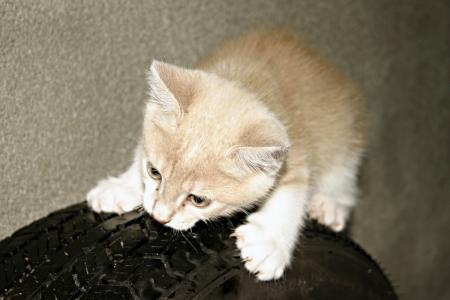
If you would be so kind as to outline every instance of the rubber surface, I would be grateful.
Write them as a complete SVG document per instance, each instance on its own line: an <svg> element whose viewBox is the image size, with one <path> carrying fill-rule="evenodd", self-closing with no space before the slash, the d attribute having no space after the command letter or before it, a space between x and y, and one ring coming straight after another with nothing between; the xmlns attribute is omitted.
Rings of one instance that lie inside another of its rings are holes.
<svg viewBox="0 0 450 300"><path fill-rule="evenodd" d="M221 299L398 299L389 281L377 264L359 247L345 236L336 234L314 223L309 224L303 232L292 268L286 274L281 281L260 284L242 267L234 241L228 236L239 223L239 218L222 220L209 225L199 224L191 231L180 233L159 225L144 213L132 212L119 216L112 214L96 214L89 210L84 202L56 212L21 229L8 238L0 242L0 299Z"/></svg>

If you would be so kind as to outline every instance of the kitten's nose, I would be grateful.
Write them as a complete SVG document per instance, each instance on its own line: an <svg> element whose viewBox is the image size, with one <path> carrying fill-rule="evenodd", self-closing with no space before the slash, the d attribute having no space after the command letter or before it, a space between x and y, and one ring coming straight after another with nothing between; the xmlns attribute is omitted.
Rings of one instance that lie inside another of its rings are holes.
<svg viewBox="0 0 450 300"><path fill-rule="evenodd" d="M164 225L170 222L170 220L168 219L162 219L158 217L155 215L153 215L153 218L159 223L163 225Z"/></svg>

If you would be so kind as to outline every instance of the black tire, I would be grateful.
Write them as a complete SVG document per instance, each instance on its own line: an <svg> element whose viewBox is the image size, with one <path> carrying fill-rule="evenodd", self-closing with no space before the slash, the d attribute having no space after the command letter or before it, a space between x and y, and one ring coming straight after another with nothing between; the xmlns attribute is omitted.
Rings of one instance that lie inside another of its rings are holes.
<svg viewBox="0 0 450 300"><path fill-rule="evenodd" d="M265 283L258 283L242 266L234 242L229 236L238 221L228 219L208 225L198 224L192 232L179 233L158 224L142 213L131 212L121 216L110 214L96 214L89 210L84 202L56 212L21 229L8 238L0 242L0 299L221 299L398 299L389 281L377 264L359 247L345 236L335 234L316 224L309 224L303 232L293 265L281 281Z"/></svg>

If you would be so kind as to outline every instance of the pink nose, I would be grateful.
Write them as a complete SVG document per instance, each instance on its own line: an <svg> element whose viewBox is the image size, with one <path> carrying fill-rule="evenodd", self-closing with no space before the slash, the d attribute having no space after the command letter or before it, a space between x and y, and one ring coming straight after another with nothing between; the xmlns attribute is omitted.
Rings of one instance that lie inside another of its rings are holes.
<svg viewBox="0 0 450 300"><path fill-rule="evenodd" d="M163 225L168 223L170 220L162 219L158 218L157 216L153 215L153 218L159 223Z"/></svg>

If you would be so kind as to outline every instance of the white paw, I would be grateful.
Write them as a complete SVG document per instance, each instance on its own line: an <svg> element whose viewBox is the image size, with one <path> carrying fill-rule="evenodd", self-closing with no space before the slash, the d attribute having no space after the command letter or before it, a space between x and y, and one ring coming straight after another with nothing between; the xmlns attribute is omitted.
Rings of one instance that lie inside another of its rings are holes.
<svg viewBox="0 0 450 300"><path fill-rule="evenodd" d="M99 182L96 187L89 191L87 195L87 201L89 206L96 212L112 212L120 214L131 211L140 204L142 204L142 196L140 192L125 184L120 178L110 177Z"/></svg>
<svg viewBox="0 0 450 300"><path fill-rule="evenodd" d="M338 203L332 199L322 195L315 195L311 200L309 204L308 213L311 218L316 219L320 223L329 227L335 231L340 231L345 228L346 222L350 212L350 207Z"/></svg>
<svg viewBox="0 0 450 300"><path fill-rule="evenodd" d="M279 279L282 275L286 267L289 265L291 256L290 252L281 240L271 232L260 225L261 224L249 222L247 224L239 226L232 235L236 238L236 244L241 252L241 257L245 263L245 267L249 272L254 273L259 280L264 281Z"/></svg>

